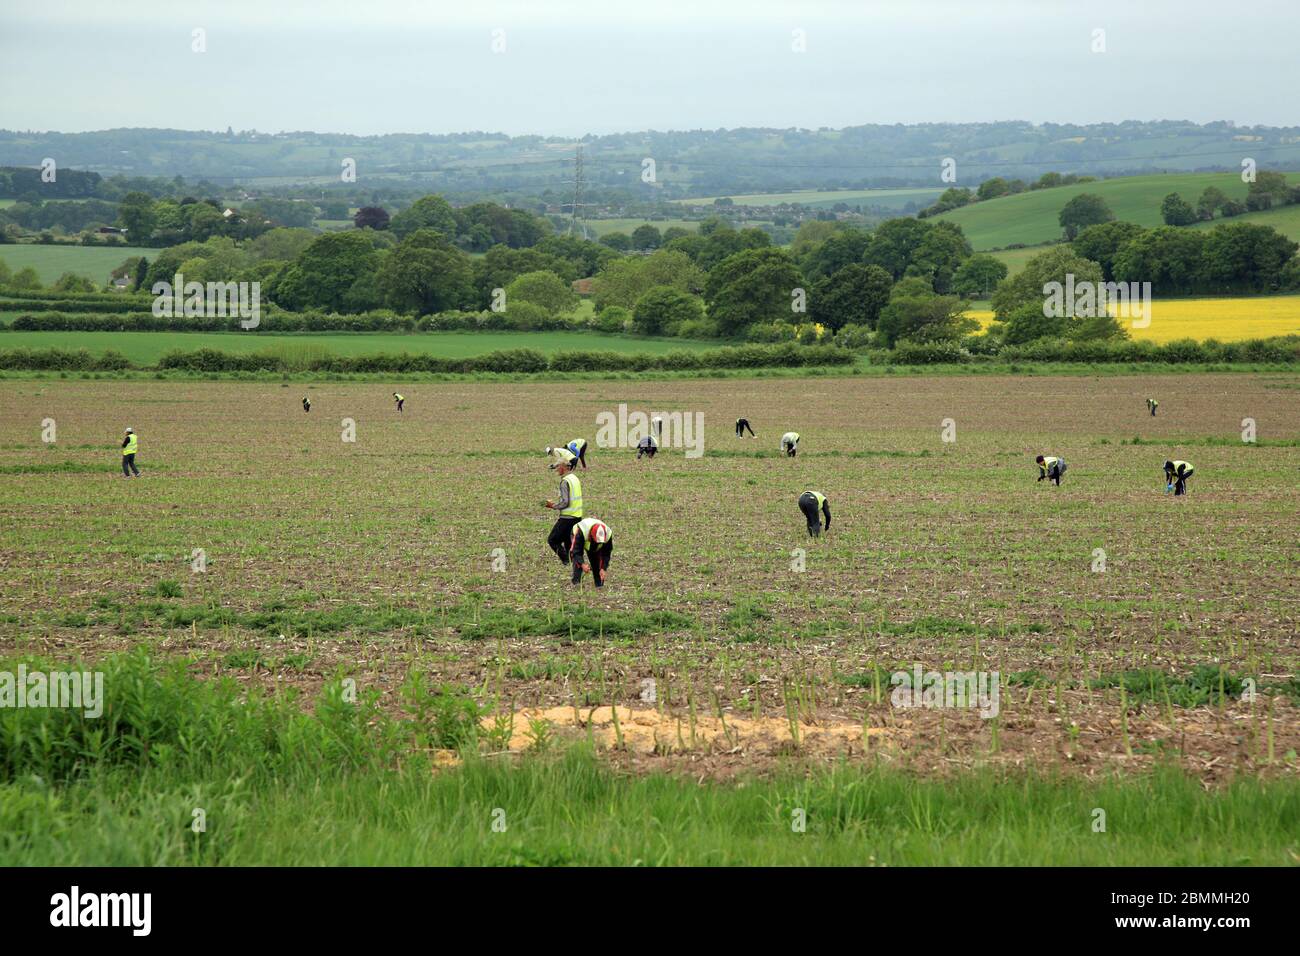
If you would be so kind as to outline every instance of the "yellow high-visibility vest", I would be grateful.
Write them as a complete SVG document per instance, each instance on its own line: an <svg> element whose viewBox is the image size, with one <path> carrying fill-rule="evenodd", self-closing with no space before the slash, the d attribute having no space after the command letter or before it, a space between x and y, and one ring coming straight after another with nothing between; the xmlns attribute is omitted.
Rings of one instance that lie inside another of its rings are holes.
<svg viewBox="0 0 1300 956"><path fill-rule="evenodd" d="M137 437L134 433L129 436L128 437L126 445L122 447L122 455L128 455L135 454L137 450Z"/></svg>
<svg viewBox="0 0 1300 956"><path fill-rule="evenodd" d="M581 484L576 474L571 473L564 476L561 481L562 486L568 484L570 504L560 512L563 516L583 518L583 501Z"/></svg>
<svg viewBox="0 0 1300 956"><path fill-rule="evenodd" d="M1059 463L1060 459L1056 457L1045 456L1041 467L1045 473L1051 470L1052 467Z"/></svg>
<svg viewBox="0 0 1300 956"><path fill-rule="evenodd" d="M823 507L826 500L825 496L821 493L816 491L809 492L813 495L816 500L818 512L820 512Z"/></svg>
<svg viewBox="0 0 1300 956"><path fill-rule="evenodd" d="M1188 462L1179 460L1172 462L1173 468L1173 473L1177 474L1180 466L1183 466L1185 472L1190 472L1193 470L1192 465Z"/></svg>

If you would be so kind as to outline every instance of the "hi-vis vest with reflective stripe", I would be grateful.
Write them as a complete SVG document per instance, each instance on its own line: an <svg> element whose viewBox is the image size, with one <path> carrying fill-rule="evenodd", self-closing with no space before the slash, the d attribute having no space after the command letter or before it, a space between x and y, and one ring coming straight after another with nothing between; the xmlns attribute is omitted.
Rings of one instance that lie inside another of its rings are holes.
<svg viewBox="0 0 1300 956"><path fill-rule="evenodd" d="M1188 462L1179 460L1172 462L1173 470L1174 475L1178 473L1180 466L1182 466L1185 473L1193 471L1192 465Z"/></svg>
<svg viewBox="0 0 1300 956"><path fill-rule="evenodd" d="M789 432L782 437L782 446L792 445L797 445L800 438L799 433Z"/></svg>
<svg viewBox="0 0 1300 956"><path fill-rule="evenodd" d="M129 436L128 437L126 445L122 448L122 454L125 455L135 454L137 451L137 437L134 433Z"/></svg>
<svg viewBox="0 0 1300 956"><path fill-rule="evenodd" d="M574 533L581 532L588 548L603 544L612 538L612 531L608 526L598 519L594 518L587 518L582 520L575 526Z"/></svg>
<svg viewBox="0 0 1300 956"><path fill-rule="evenodd" d="M565 516L581 518L583 514L583 504L581 483L575 474L569 473L560 480L562 485L568 484L570 502L566 508L562 509L561 514Z"/></svg>
<svg viewBox="0 0 1300 956"><path fill-rule="evenodd" d="M809 491L815 498L818 510L820 512L825 503L826 499L822 493L815 491Z"/></svg>
<svg viewBox="0 0 1300 956"><path fill-rule="evenodd" d="M404 401L404 396L394 393L394 400L399 402Z"/></svg>
<svg viewBox="0 0 1300 956"><path fill-rule="evenodd" d="M576 456L581 454L582 449L586 446L587 443L585 439L575 439L567 445L568 450Z"/></svg>
<svg viewBox="0 0 1300 956"><path fill-rule="evenodd" d="M1058 457L1050 456L1045 456L1042 465L1044 472L1049 472L1055 465L1059 464L1060 460Z"/></svg>

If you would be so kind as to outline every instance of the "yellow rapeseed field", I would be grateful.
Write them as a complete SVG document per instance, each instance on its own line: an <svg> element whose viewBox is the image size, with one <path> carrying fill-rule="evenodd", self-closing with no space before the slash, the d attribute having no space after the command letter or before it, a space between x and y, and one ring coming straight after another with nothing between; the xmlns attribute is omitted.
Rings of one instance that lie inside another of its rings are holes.
<svg viewBox="0 0 1300 956"><path fill-rule="evenodd" d="M1203 340L1212 338L1227 342L1300 333L1300 295L1240 298L1209 298L1157 300L1152 303L1151 324L1145 328L1127 328L1134 339L1163 343L1186 338ZM966 314L978 320L985 329L995 318L990 310L972 310Z"/></svg>

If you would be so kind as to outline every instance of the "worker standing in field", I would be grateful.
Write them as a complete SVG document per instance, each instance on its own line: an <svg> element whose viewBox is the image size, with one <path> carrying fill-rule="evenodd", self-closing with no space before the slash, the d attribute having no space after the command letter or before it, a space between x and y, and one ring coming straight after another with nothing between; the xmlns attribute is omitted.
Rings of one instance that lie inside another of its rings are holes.
<svg viewBox="0 0 1300 956"><path fill-rule="evenodd" d="M1176 496L1185 495L1187 491L1186 482L1194 473L1193 466L1188 462L1181 460L1167 460L1164 464L1164 474L1166 482L1166 493L1172 490Z"/></svg>
<svg viewBox="0 0 1300 956"><path fill-rule="evenodd" d="M309 413L311 409L311 404L310 399L305 395L302 399L302 405L304 412Z"/></svg>
<svg viewBox="0 0 1300 956"><path fill-rule="evenodd" d="M781 440L781 447L788 457L795 457L800 437L799 433L791 431L784 434Z"/></svg>
<svg viewBox="0 0 1300 956"><path fill-rule="evenodd" d="M1040 454L1035 459L1040 471L1038 481L1051 480L1059 487L1063 475L1068 468L1063 458L1055 456L1045 456Z"/></svg>
<svg viewBox="0 0 1300 956"><path fill-rule="evenodd" d="M404 407L404 396L403 396L397 392L393 392L393 397L395 401L397 410L401 413Z"/></svg>
<svg viewBox="0 0 1300 956"><path fill-rule="evenodd" d="M569 564L570 535L574 526L583 518L583 503L581 483L572 468L577 457L565 450L565 457L549 466L559 473L561 481L558 500L543 502L546 508L559 511L559 516L548 537L548 543L562 564Z"/></svg>
<svg viewBox="0 0 1300 956"><path fill-rule="evenodd" d="M1155 417L1159 403L1152 398L1148 398L1147 403L1151 416Z"/></svg>
<svg viewBox="0 0 1300 956"><path fill-rule="evenodd" d="M135 477L139 477L140 473L135 463L138 446L138 438L132 427L127 427L125 431L124 439L121 446L122 458L122 469L124 478L131 478L133 473Z"/></svg>
<svg viewBox="0 0 1300 956"><path fill-rule="evenodd" d="M818 537L822 529L821 519L823 515L825 520L824 530L829 530L831 523L831 514L827 499L821 492L809 490L801 494L798 500L798 505L807 520L807 529L810 536Z"/></svg>
<svg viewBox="0 0 1300 956"><path fill-rule="evenodd" d="M605 523L596 518L584 518L573 526L570 542L570 552L573 568L572 582L575 586L580 584L583 570L590 570L596 588L602 588L612 552L612 531Z"/></svg>
<svg viewBox="0 0 1300 956"><path fill-rule="evenodd" d="M740 417L736 421L735 427L737 438L744 438L744 430L748 430L751 437L756 437L756 436L747 418Z"/></svg>
<svg viewBox="0 0 1300 956"><path fill-rule="evenodd" d="M653 459L657 453L658 445L654 436L650 435L644 437L638 442L637 451L637 460L641 459L643 455Z"/></svg>

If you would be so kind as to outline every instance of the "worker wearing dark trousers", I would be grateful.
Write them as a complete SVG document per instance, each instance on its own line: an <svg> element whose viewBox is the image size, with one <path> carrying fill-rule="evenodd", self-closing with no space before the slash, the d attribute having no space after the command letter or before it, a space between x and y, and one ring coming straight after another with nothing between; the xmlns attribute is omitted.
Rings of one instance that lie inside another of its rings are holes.
<svg viewBox="0 0 1300 956"><path fill-rule="evenodd" d="M1147 404L1149 408L1151 416L1154 417L1156 416L1156 411L1159 405L1158 401L1152 399L1148 399Z"/></svg>
<svg viewBox="0 0 1300 956"><path fill-rule="evenodd" d="M1187 491L1186 481L1194 474L1193 466L1189 463L1181 460L1167 460L1164 464L1164 473L1166 481L1166 492L1173 490L1175 496L1185 495Z"/></svg>
<svg viewBox="0 0 1300 956"><path fill-rule="evenodd" d="M1061 457L1037 455L1036 462L1040 470L1038 481L1051 480L1059 487L1062 476L1067 469L1066 461Z"/></svg>
<svg viewBox="0 0 1300 956"><path fill-rule="evenodd" d="M138 441L133 429L128 427L125 431L125 436L121 447L122 451L122 469L124 478L131 478L133 473L135 477L139 477L140 473L135 463L135 459L138 448Z"/></svg>
<svg viewBox="0 0 1300 956"><path fill-rule="evenodd" d="M644 436L638 443L637 450L637 459L640 460L643 455L653 459L657 453L658 448L655 436Z"/></svg>
<svg viewBox="0 0 1300 956"><path fill-rule="evenodd" d="M824 529L828 530L831 523L831 514L827 499L822 493L815 491L806 491L798 498L798 505L807 520L807 529L810 536L818 537L822 529L822 515L825 519Z"/></svg>
<svg viewBox="0 0 1300 956"><path fill-rule="evenodd" d="M582 484L572 470L576 458L568 453L566 458L551 465L552 469L557 470L561 477L559 498L555 501L544 501L545 508L558 510L560 514L548 537L548 544L555 553L562 564L568 564L570 559L570 537L573 527L583 518Z"/></svg>
<svg viewBox="0 0 1300 956"><path fill-rule="evenodd" d="M595 518L585 518L574 525L570 546L570 551L573 568L572 582L575 586L580 584L583 570L591 570L595 588L602 588L612 553L612 532L606 524Z"/></svg>
<svg viewBox="0 0 1300 956"><path fill-rule="evenodd" d="M748 420L744 417L736 419L736 438L744 438L744 430L748 430L751 437L756 437Z"/></svg>
<svg viewBox="0 0 1300 956"><path fill-rule="evenodd" d="M302 405L304 412L309 413L311 408L311 403L308 397L304 396L302 400Z"/></svg>
<svg viewBox="0 0 1300 956"><path fill-rule="evenodd" d="M402 413L404 406L404 396L394 391L393 396L395 401L397 410Z"/></svg>

